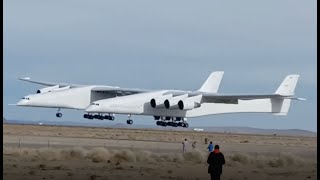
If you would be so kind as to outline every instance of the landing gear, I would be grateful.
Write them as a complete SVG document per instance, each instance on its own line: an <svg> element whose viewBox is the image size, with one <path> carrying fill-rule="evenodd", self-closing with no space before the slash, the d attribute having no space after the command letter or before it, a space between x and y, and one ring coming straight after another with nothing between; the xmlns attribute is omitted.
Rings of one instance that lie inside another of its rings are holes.
<svg viewBox="0 0 320 180"><path fill-rule="evenodd" d="M106 115L105 114L104 119L105 119L113 121L115 119L114 116Z"/></svg>
<svg viewBox="0 0 320 180"><path fill-rule="evenodd" d="M155 120L159 120L156 123L156 125L166 127L166 126L177 127L181 127L188 128L189 126L189 124L187 123L185 118L179 117L164 117L154 116ZM159 119L157 119L156 118L157 117L159 117ZM178 121L182 121L183 122L178 122Z"/></svg>
<svg viewBox="0 0 320 180"><path fill-rule="evenodd" d="M127 125L128 123L129 125L133 124L133 120L129 119L131 118L131 115L128 115Z"/></svg>
<svg viewBox="0 0 320 180"><path fill-rule="evenodd" d="M61 118L62 117L62 113L56 113L56 117Z"/></svg>
<svg viewBox="0 0 320 180"><path fill-rule="evenodd" d="M62 117L62 113L60 113L60 108L58 108L58 112L56 113L56 117L61 118Z"/></svg>
<svg viewBox="0 0 320 180"><path fill-rule="evenodd" d="M95 119L104 120L104 119L108 120L112 120L112 121L116 118L114 116L108 115L102 116L104 115L98 114L94 115L88 114L84 114L83 117L87 119Z"/></svg>
<svg viewBox="0 0 320 180"><path fill-rule="evenodd" d="M130 118L128 121L127 119L127 124L131 125L132 123L133 125L133 122Z"/></svg>
<svg viewBox="0 0 320 180"><path fill-rule="evenodd" d="M189 124L187 123L182 123L182 127L188 128L189 126Z"/></svg>

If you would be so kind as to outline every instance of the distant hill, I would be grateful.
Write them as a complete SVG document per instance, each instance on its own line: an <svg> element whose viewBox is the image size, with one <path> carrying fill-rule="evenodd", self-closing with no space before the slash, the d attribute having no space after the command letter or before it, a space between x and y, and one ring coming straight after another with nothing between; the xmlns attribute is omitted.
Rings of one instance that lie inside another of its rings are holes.
<svg viewBox="0 0 320 180"><path fill-rule="evenodd" d="M228 133L245 134L254 134L269 135L273 135L292 136L300 136L317 137L317 133L312 131L297 129L265 129L246 127L196 127L198 128L202 128L206 132Z"/></svg>
<svg viewBox="0 0 320 180"><path fill-rule="evenodd" d="M5 123L7 121L3 116L3 123Z"/></svg>

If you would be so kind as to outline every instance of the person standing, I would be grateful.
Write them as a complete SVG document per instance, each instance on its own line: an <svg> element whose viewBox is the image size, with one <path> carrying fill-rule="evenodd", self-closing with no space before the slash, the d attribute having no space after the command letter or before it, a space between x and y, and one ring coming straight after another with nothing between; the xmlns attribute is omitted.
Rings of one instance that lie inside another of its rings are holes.
<svg viewBox="0 0 320 180"><path fill-rule="evenodd" d="M186 153L187 149L188 142L186 138L184 142L182 142L183 148L183 154Z"/></svg>
<svg viewBox="0 0 320 180"><path fill-rule="evenodd" d="M193 149L197 148L196 147L196 142L195 140L192 144Z"/></svg>
<svg viewBox="0 0 320 180"><path fill-rule="evenodd" d="M211 140L210 143L208 147L207 148L209 152L209 153L213 151L213 145Z"/></svg>
<svg viewBox="0 0 320 180"><path fill-rule="evenodd" d="M208 165L209 163L208 172L211 176L211 180L220 180L220 177L222 173L222 167L225 163L225 159L223 153L221 153L219 149L219 145L215 145L214 150L214 151L210 153L207 160Z"/></svg>

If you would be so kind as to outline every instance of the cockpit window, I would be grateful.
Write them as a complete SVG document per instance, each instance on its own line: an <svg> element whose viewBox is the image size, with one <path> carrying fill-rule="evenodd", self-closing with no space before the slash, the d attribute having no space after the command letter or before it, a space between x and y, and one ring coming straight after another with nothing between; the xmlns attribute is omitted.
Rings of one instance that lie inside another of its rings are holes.
<svg viewBox="0 0 320 180"><path fill-rule="evenodd" d="M21 99L30 100L30 98L29 98L24 97Z"/></svg>
<svg viewBox="0 0 320 180"><path fill-rule="evenodd" d="M92 103L92 105L100 106L99 105L98 103Z"/></svg>

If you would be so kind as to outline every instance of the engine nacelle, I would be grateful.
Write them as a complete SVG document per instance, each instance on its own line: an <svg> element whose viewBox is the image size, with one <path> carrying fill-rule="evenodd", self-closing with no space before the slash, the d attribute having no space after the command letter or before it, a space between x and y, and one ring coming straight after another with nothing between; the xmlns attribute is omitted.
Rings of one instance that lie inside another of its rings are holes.
<svg viewBox="0 0 320 180"><path fill-rule="evenodd" d="M192 110L192 109L200 107L201 105L200 103L188 100L182 101L184 100L180 100L178 103L178 106L180 110Z"/></svg>
<svg viewBox="0 0 320 180"><path fill-rule="evenodd" d="M164 100L168 98L172 97L172 94L168 94L168 95L161 96L156 98L151 99L150 102L151 107L156 108L156 107L159 108L164 107Z"/></svg>
<svg viewBox="0 0 320 180"><path fill-rule="evenodd" d="M183 99L186 99L188 96L188 94L184 94L184 95L177 96L170 99L166 99L164 102L164 104L165 108L170 109L178 109L178 102Z"/></svg>
<svg viewBox="0 0 320 180"><path fill-rule="evenodd" d="M51 91L55 89L59 88L59 85L54 85L56 86L52 86L44 88L37 90L37 93L43 93Z"/></svg>

